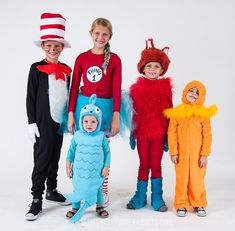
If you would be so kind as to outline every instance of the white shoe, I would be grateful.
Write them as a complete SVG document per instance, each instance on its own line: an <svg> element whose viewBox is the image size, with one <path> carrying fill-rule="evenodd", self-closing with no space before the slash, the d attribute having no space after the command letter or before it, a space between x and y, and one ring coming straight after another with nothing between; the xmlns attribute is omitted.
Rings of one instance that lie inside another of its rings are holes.
<svg viewBox="0 0 235 231"><path fill-rule="evenodd" d="M28 221L33 221L37 219L39 215L40 214L35 215L32 213L28 213L25 215L25 219ZM40 213L41 213L41 212L40 211Z"/></svg>
<svg viewBox="0 0 235 231"><path fill-rule="evenodd" d="M202 207L195 207L194 209L197 215L197 216L201 217L205 217L207 215L205 209Z"/></svg>
<svg viewBox="0 0 235 231"><path fill-rule="evenodd" d="M177 216L181 217L185 217L187 213L187 210L184 208L181 208L177 209L177 214L176 212Z"/></svg>

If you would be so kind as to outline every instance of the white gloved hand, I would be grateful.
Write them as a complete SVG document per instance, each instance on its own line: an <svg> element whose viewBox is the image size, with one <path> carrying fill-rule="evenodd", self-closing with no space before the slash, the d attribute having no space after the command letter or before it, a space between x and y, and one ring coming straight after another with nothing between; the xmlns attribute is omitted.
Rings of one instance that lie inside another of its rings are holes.
<svg viewBox="0 0 235 231"><path fill-rule="evenodd" d="M33 124L29 124L28 127L28 133L29 137L33 144L34 143L36 142L36 137L34 136L40 137L40 134L36 123L31 123Z"/></svg>

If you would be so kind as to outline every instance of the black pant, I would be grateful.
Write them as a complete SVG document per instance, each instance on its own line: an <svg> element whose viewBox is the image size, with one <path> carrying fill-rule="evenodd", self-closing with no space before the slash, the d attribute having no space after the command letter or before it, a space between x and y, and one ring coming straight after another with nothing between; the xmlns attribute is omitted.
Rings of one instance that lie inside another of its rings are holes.
<svg viewBox="0 0 235 231"><path fill-rule="evenodd" d="M63 136L58 134L57 132L59 128L59 124L55 122L51 119L44 124L38 124L39 127L40 137L36 138L36 142L34 145L34 166L32 174L32 189L31 187L33 198L42 199L42 195L45 189L45 181L48 190L54 190L57 186L57 180L58 164L60 157L60 153L62 145L63 140Z"/></svg>

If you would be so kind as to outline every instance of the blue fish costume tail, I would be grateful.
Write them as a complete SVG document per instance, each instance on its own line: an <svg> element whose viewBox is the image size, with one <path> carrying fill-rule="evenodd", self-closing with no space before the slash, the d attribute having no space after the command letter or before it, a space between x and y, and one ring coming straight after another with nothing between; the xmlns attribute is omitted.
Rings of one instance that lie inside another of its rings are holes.
<svg viewBox="0 0 235 231"><path fill-rule="evenodd" d="M81 203L82 204L79 209L73 217L69 219L71 220L68 220L72 223L75 223L79 221L84 214L86 209L91 206L89 204L86 200L85 202Z"/></svg>

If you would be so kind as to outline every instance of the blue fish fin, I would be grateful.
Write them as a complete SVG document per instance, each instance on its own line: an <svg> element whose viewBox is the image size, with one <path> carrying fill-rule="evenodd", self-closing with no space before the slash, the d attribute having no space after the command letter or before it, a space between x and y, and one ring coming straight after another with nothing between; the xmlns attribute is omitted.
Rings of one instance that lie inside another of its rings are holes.
<svg viewBox="0 0 235 231"><path fill-rule="evenodd" d="M69 221L72 223L75 223L79 221L84 214L86 209L91 205L86 201L83 203L82 203L79 209L75 214Z"/></svg>

